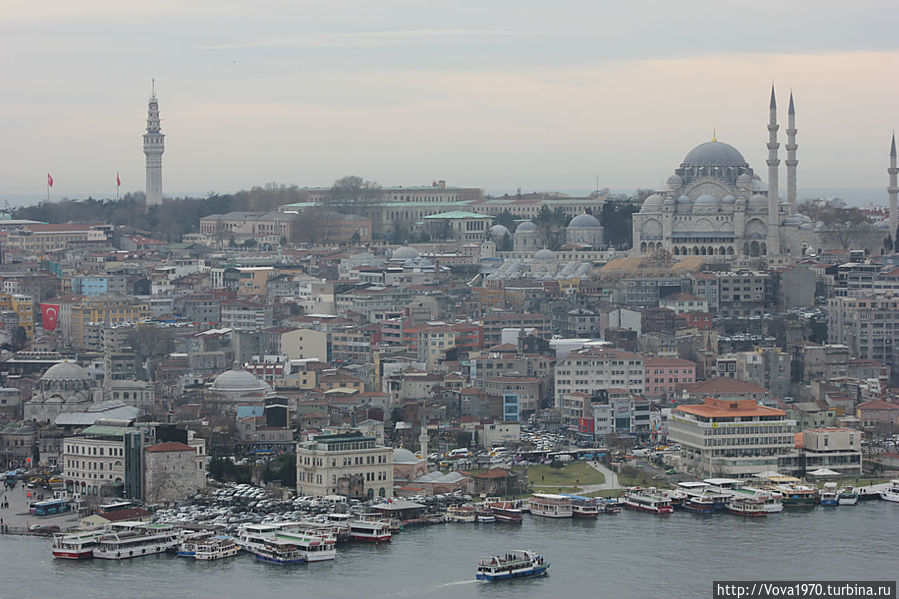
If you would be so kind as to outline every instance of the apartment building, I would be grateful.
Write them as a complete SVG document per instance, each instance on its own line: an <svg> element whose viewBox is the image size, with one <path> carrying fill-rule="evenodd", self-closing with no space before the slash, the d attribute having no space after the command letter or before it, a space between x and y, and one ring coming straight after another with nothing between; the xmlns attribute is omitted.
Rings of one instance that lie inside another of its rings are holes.
<svg viewBox="0 0 899 599"><path fill-rule="evenodd" d="M899 297L883 296L859 296L829 298L827 306L827 323L828 339L830 343L847 345L851 356L864 359L872 359L892 366L896 364L895 344L899 338Z"/></svg>
<svg viewBox="0 0 899 599"><path fill-rule="evenodd" d="M578 391L592 396L596 390L603 389L621 388L631 393L642 395L645 390L645 371L643 357L638 354L613 349L597 348L589 348L570 354L555 365L555 406L561 407L563 395Z"/></svg>

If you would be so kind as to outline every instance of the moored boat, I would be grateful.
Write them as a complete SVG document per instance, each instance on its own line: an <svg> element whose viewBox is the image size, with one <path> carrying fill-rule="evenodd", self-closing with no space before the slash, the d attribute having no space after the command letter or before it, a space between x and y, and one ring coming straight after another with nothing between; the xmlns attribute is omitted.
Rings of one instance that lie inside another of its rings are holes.
<svg viewBox="0 0 899 599"><path fill-rule="evenodd" d="M840 506L848 506L857 505L859 498L859 494L850 486L840 490L838 498L838 502Z"/></svg>
<svg viewBox="0 0 899 599"><path fill-rule="evenodd" d="M182 557L195 557L196 549L199 544L208 540L215 534L211 531L197 531L195 532L189 532L184 535L177 549L177 556Z"/></svg>
<svg viewBox="0 0 899 599"><path fill-rule="evenodd" d="M491 557L481 558L478 563L476 578L480 580L494 581L517 578L539 576L547 574L550 564L539 555L530 551L516 550L505 554Z"/></svg>
<svg viewBox="0 0 899 599"><path fill-rule="evenodd" d="M822 506L839 506L839 494L836 482L826 482L820 494L820 502Z"/></svg>
<svg viewBox="0 0 899 599"><path fill-rule="evenodd" d="M471 505L463 505L459 506L448 506L446 514L446 520L450 522L473 523L477 521L477 511L475 507Z"/></svg>
<svg viewBox="0 0 899 599"><path fill-rule="evenodd" d="M615 514L621 512L621 504L617 498L597 498L597 506L601 514Z"/></svg>
<svg viewBox="0 0 899 599"><path fill-rule="evenodd" d="M283 538L276 536L266 539L251 551L259 561L279 565L293 565L305 562L305 557L292 539Z"/></svg>
<svg viewBox="0 0 899 599"><path fill-rule="evenodd" d="M572 517L579 518L594 519L598 517L599 511L597 504L594 498L568 494L564 495L569 498L571 502L572 512Z"/></svg>
<svg viewBox="0 0 899 599"><path fill-rule="evenodd" d="M817 489L803 485L785 484L780 485L776 485L774 489L782 494L782 503L785 508L792 508L813 507L819 504L819 497Z"/></svg>
<svg viewBox="0 0 899 599"><path fill-rule="evenodd" d="M534 515L553 518L571 518L573 514L571 499L563 495L551 494L534 494L529 501L530 509L530 513Z"/></svg>
<svg viewBox="0 0 899 599"><path fill-rule="evenodd" d="M727 510L731 514L748 517L762 517L766 515L763 504L760 500L746 496L736 495L728 499Z"/></svg>
<svg viewBox="0 0 899 599"><path fill-rule="evenodd" d="M60 535L55 536L52 546L52 554L55 558L77 560L93 558L93 550L97 545L98 541L105 531L99 530Z"/></svg>
<svg viewBox="0 0 899 599"><path fill-rule="evenodd" d="M128 522L126 523L114 523L110 529L97 540L97 544L93 551L93 558L118 560L161 553L174 549L180 544L181 536L180 531L169 525L138 522Z"/></svg>
<svg viewBox="0 0 899 599"><path fill-rule="evenodd" d="M627 492L624 497L624 504L627 508L661 515L673 512L673 507L669 499L665 496L657 492L655 488L644 489L636 487Z"/></svg>
<svg viewBox="0 0 899 599"><path fill-rule="evenodd" d="M212 561L235 556L240 552L240 548L232 537L224 536L216 536L199 541L196 543L193 556L195 560L206 561Z"/></svg>
<svg viewBox="0 0 899 599"><path fill-rule="evenodd" d="M492 511L487 508L485 508L476 512L476 523L492 523L496 522L496 518L492 512Z"/></svg>
<svg viewBox="0 0 899 599"><path fill-rule="evenodd" d="M707 514L712 514L715 510L715 497L709 494L701 493L700 494L692 495L684 502L683 509L694 513Z"/></svg>
<svg viewBox="0 0 899 599"><path fill-rule="evenodd" d="M295 530L284 530L276 533L275 538L291 542L298 550L306 562L313 562L331 560L336 559L336 539L330 535L317 535Z"/></svg>
<svg viewBox="0 0 899 599"><path fill-rule="evenodd" d="M351 540L374 543L388 542L391 540L392 534L389 529L389 525L384 522L374 521L356 520L350 522L350 527L349 536Z"/></svg>
<svg viewBox="0 0 899 599"><path fill-rule="evenodd" d="M501 501L500 499L488 497L485 501L485 506L489 508L493 514L497 522L506 523L521 523L523 519L521 510L517 508L515 502L505 501Z"/></svg>
<svg viewBox="0 0 899 599"><path fill-rule="evenodd" d="M888 488L880 492L881 499L892 502L899 503L899 479L894 479L890 481Z"/></svg>

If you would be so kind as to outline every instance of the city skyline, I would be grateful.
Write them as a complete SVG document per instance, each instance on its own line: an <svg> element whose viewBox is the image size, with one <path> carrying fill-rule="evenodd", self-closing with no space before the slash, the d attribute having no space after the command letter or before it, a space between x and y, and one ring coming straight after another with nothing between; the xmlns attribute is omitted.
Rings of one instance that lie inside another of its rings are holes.
<svg viewBox="0 0 899 599"><path fill-rule="evenodd" d="M406 2L380 2L381 11L360 2L290 4L274 2L251 12L237 3L180 5L169 2L138 8L97 0L75 10L63 4L14 7L2 25L9 92L0 112L5 147L2 198L41 199L48 169L54 176L53 197L113 197L117 171L126 191L144 191L144 159L141 144L151 77L155 77L166 144L165 195L225 193L269 182L324 187L345 174L358 174L387 186L428 184L439 177L454 185L485 187L488 192L587 189L595 185L616 189L657 188L691 148L713 136L738 148L756 170L764 171L768 90L773 79L781 99L794 90L799 134L800 192L810 188L880 188L885 203L889 137L897 119L892 99L899 88L889 77L899 63L898 43L889 36L890 3L870 2L849 12L839 3L794 4L783 6L763 2L736 13L702 2L686 15L660 2L648 9L589 7L570 2L550 10L539 3L504 3L488 8L466 3L420 16L408 15Z"/></svg>

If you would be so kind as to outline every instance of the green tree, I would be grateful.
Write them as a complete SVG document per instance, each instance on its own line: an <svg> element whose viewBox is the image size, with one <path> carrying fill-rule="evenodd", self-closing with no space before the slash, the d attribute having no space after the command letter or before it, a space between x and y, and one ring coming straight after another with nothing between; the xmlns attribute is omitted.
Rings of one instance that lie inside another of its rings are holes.
<svg viewBox="0 0 899 599"><path fill-rule="evenodd" d="M612 247L631 247L633 238L632 229L632 213L639 211L639 207L627 200L608 200L603 205L599 219L604 229L604 235L606 244Z"/></svg>
<svg viewBox="0 0 899 599"><path fill-rule="evenodd" d="M557 209L552 212L545 204L533 219L544 246L552 250L557 250L562 245L564 238L564 229L570 219L561 209Z"/></svg>
<svg viewBox="0 0 899 599"><path fill-rule="evenodd" d="M494 217L493 222L494 225L503 225L512 233L514 232L516 225L516 220L514 216L507 209L502 212Z"/></svg>

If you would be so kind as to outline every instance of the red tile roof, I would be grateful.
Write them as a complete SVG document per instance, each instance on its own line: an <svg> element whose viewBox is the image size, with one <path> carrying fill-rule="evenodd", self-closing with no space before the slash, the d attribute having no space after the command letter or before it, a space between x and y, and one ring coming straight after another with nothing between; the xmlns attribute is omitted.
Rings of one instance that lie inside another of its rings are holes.
<svg viewBox="0 0 899 599"><path fill-rule="evenodd" d="M178 452L187 451L194 452L195 450L186 444L178 442L165 442L145 448L147 452L157 453L168 452Z"/></svg>

